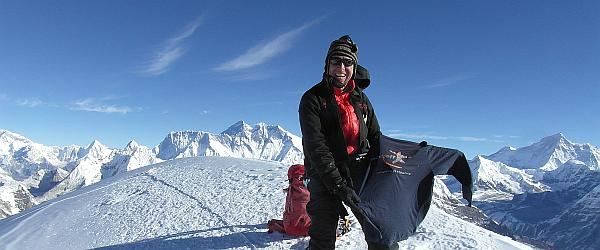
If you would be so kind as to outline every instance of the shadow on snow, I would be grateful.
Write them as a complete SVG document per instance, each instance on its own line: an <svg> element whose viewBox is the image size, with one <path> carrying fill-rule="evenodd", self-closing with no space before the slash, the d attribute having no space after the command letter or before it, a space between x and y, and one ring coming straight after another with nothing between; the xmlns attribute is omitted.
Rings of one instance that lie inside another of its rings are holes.
<svg viewBox="0 0 600 250"><path fill-rule="evenodd" d="M270 246L272 242L281 242L285 240L300 239L282 234L276 233L269 234L265 231L257 231L257 229L267 229L266 224L257 224L255 225L239 225L219 227L202 230L183 232L134 242L95 248L99 250L119 250L142 249L218 249L239 248L243 247L252 248L266 248ZM283 246L281 247L292 249L304 249L308 243L307 240L301 240L297 242L288 242L289 246ZM213 231L224 231L230 231L225 235L204 237L197 234L204 234ZM240 231L234 229L245 229Z"/></svg>

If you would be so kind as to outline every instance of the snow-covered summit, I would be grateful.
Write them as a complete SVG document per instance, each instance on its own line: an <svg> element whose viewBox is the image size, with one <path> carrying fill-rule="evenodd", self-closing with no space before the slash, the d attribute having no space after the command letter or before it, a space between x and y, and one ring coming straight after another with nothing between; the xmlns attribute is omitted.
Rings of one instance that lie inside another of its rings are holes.
<svg viewBox="0 0 600 250"><path fill-rule="evenodd" d="M72 150L77 151L76 148L67 147L63 148L57 147L51 147L36 143L20 135L6 131L4 131L1 137L0 144L0 152L0 168L9 173L16 180L20 181L25 179L41 169L49 170L53 170L64 167L67 163L65 159L69 158L67 151Z"/></svg>
<svg viewBox="0 0 600 250"><path fill-rule="evenodd" d="M9 154L22 148L33 143L32 141L19 134L15 133L5 130L0 130L0 156Z"/></svg>
<svg viewBox="0 0 600 250"><path fill-rule="evenodd" d="M253 127L244 121L238 121L222 132L220 133L223 134L227 134L231 136L235 136L241 133L252 131ZM264 126L263 122L256 125L259 126Z"/></svg>
<svg viewBox="0 0 600 250"><path fill-rule="evenodd" d="M501 162L512 167L523 169L539 169L545 171L551 171L556 169L566 162L571 159L576 159L586 163L591 169L600 170L600 150L589 144L577 144L570 141L561 133L560 133L543 138L538 142L528 146L516 149L508 147L505 147L493 154L485 157L493 161Z"/></svg>
<svg viewBox="0 0 600 250"><path fill-rule="evenodd" d="M247 123L243 121L238 121L227 129L222 132L221 135L227 135L233 138L249 138L257 140L268 138L289 139L301 139L287 131L279 125L269 125L265 123L258 123L252 126Z"/></svg>
<svg viewBox="0 0 600 250"><path fill-rule="evenodd" d="M123 150L125 152L132 153L139 149L141 147L142 147L139 143L134 140L131 140L126 146Z"/></svg>
<svg viewBox="0 0 600 250"><path fill-rule="evenodd" d="M270 160L277 161L289 164L297 163L301 163L303 158L301 142L300 138L288 132L279 126L268 125L263 123L259 123L254 126L249 125L243 121L239 121L231 126L220 134L198 131L193 131L171 132L167 136L157 147L157 157L163 160L178 158L200 156L227 156Z"/></svg>
<svg viewBox="0 0 600 250"><path fill-rule="evenodd" d="M85 149L83 153L82 154L89 158L101 158L106 156L110 154L112 150L107 147L97 140L93 140Z"/></svg>

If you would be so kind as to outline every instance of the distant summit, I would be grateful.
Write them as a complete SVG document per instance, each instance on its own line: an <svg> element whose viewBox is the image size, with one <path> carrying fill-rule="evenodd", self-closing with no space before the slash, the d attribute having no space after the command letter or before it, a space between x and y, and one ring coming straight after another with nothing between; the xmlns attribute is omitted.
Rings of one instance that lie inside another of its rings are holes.
<svg viewBox="0 0 600 250"><path fill-rule="evenodd" d="M243 121L239 121L237 122L221 133L222 134L226 134L232 136L238 135L240 133L244 133L244 132L252 130L252 126ZM262 124L260 123L256 125L259 126L257 125Z"/></svg>
<svg viewBox="0 0 600 250"><path fill-rule="evenodd" d="M579 160L585 163L592 169L600 170L600 150L588 144L577 144L570 142L561 132L553 135L543 138L538 142L528 146L516 149L508 147L503 148L497 152L491 155L484 157L493 161L501 162L510 166L521 169L541 169L547 171L555 170L561 165L571 159Z"/></svg>
<svg viewBox="0 0 600 250"><path fill-rule="evenodd" d="M597 249L600 217L598 200L600 187L600 149L589 144L579 144L571 142L561 133L556 133L528 146L517 149L506 147L489 156L479 156L469 162L476 180L475 205L496 221L509 229L509 233L534 242L544 249L550 247L560 249L576 246L579 249Z"/></svg>
<svg viewBox="0 0 600 250"><path fill-rule="evenodd" d="M157 157L163 160L178 158L200 156L227 156L243 158L250 158L277 161L288 164L303 163L303 158L302 147L300 138L288 132L279 126L269 125L262 123L251 126L243 121L239 121L231 126L220 134L215 134L199 131L192 131L172 132L158 145L157 149L158 153Z"/></svg>

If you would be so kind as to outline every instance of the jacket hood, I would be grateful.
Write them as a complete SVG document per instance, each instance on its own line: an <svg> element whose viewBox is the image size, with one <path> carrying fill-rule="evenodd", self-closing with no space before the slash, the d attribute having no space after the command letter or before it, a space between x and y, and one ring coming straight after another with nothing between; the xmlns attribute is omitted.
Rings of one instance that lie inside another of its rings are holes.
<svg viewBox="0 0 600 250"><path fill-rule="evenodd" d="M356 72L354 78L357 88L358 87L361 89L366 89L370 84L370 77L369 73L367 69L360 65L357 65Z"/></svg>

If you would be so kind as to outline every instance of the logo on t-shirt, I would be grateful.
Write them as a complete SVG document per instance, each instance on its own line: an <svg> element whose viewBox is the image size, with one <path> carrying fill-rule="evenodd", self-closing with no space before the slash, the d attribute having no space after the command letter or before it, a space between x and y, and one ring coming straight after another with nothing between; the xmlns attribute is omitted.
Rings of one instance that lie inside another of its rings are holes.
<svg viewBox="0 0 600 250"><path fill-rule="evenodd" d="M382 156L383 161L385 164L393 169L402 169L403 166L406 162L404 160L409 158L411 158L406 155L403 155L401 151L395 152L391 150L387 150L389 151L385 153Z"/></svg>

